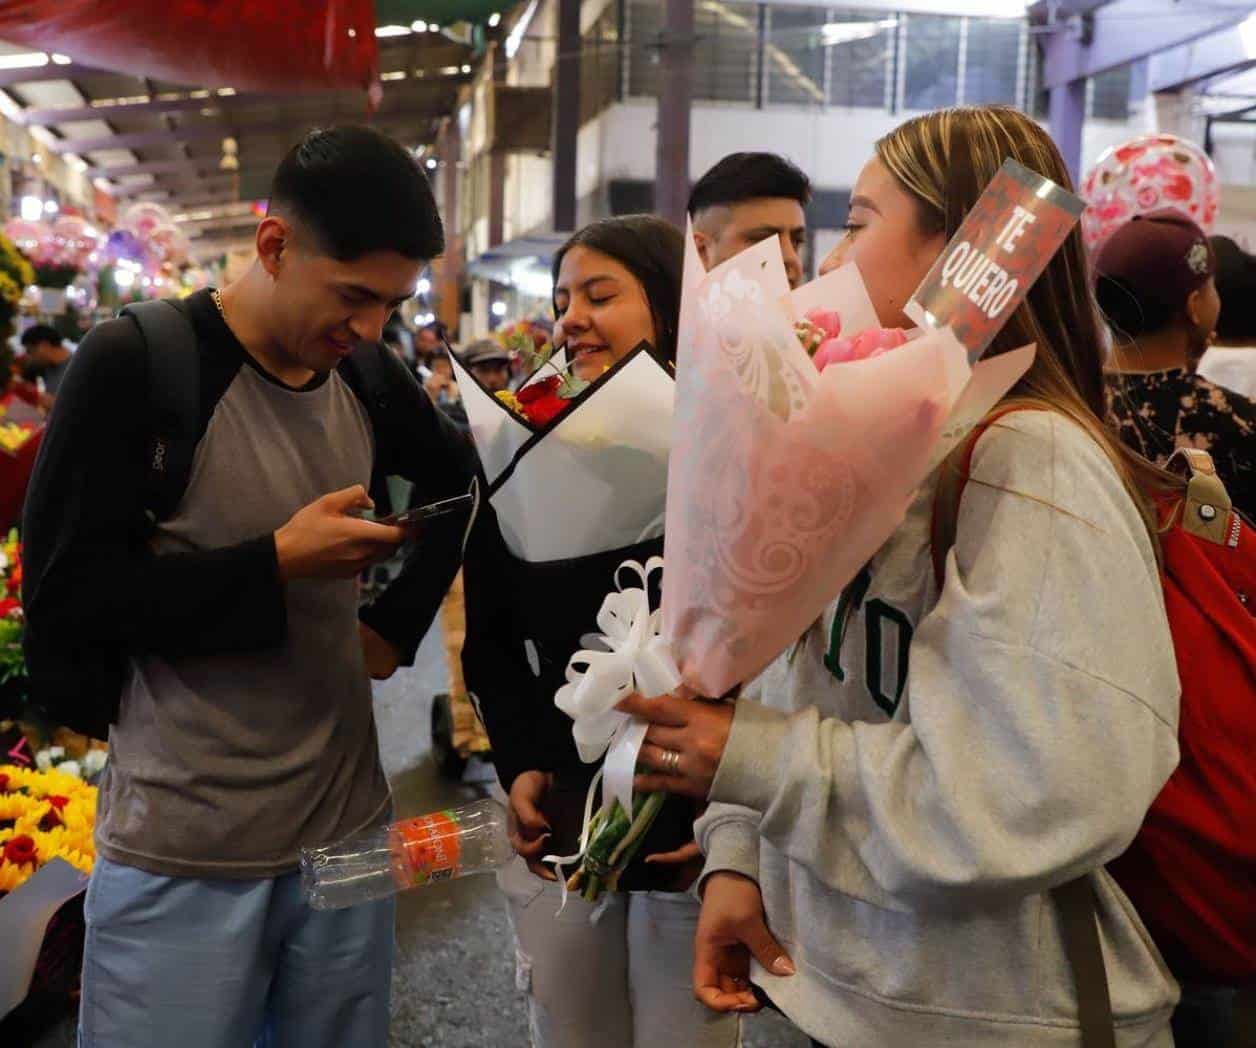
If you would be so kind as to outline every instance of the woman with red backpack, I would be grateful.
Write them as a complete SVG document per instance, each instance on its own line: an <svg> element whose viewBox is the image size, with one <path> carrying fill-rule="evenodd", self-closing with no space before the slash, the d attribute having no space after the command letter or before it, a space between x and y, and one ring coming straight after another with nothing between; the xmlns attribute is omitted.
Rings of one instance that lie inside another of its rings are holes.
<svg viewBox="0 0 1256 1048"><path fill-rule="evenodd" d="M696 834L706 856L694 970L695 992L714 1009L750 1011L769 1001L819 1044L847 1046L1168 1046L1178 987L1138 916L1103 866L1125 850L1178 761L1179 681L1159 576L1156 494L1177 492L1182 482L1125 448L1104 422L1103 336L1080 233L1073 232L1004 328L991 353L1036 342L1037 359L992 421L923 487L901 526L811 631L728 704L667 697L623 706L653 722L641 754L640 789L663 789L711 800ZM853 190L847 234L824 268L856 260L883 324L907 326L902 307L1007 157L1067 187L1070 179L1055 145L1036 122L1011 108L977 106L914 117L881 140ZM951 527L939 527L938 486L963 483Z"/></svg>

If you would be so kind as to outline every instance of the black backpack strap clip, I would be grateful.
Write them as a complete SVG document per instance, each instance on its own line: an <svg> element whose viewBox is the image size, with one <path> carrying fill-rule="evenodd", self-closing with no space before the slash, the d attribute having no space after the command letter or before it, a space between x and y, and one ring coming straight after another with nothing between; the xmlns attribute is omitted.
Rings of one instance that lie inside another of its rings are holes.
<svg viewBox="0 0 1256 1048"><path fill-rule="evenodd" d="M190 318L183 308L167 299L127 305L120 313L136 322L147 345L151 423L145 503L145 508L154 520L166 519L174 513L188 484L199 433L200 366L197 336Z"/></svg>

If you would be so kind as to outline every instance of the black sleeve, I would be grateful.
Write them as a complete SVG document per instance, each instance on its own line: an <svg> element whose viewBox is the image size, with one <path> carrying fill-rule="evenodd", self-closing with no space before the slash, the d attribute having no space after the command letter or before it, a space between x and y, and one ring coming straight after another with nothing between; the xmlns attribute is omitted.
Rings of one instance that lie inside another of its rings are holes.
<svg viewBox="0 0 1256 1048"><path fill-rule="evenodd" d="M264 649L280 644L287 633L284 595L271 534L228 548L156 556L147 543L153 529L144 511L150 421L147 351L133 321L120 319L98 325L82 342L60 388L32 476L23 519L24 605L31 633L57 645L99 645L123 654L187 655Z"/></svg>
<svg viewBox="0 0 1256 1048"><path fill-rule="evenodd" d="M387 354L392 393L387 406L388 418L372 417L376 438L376 474L400 476L414 483L413 505L421 505L467 493L476 471L474 449L449 418L437 409L399 358ZM440 605L462 563L468 515L457 512L429 520L397 579L374 601L360 611L360 619L397 648L404 665L413 665L416 649L439 611Z"/></svg>

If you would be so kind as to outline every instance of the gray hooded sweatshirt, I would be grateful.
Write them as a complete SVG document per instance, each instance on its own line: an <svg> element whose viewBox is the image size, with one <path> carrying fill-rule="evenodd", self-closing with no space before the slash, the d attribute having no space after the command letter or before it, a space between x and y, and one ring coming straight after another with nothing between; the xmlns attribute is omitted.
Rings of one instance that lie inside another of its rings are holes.
<svg viewBox="0 0 1256 1048"><path fill-rule="evenodd" d="M1136 913L1102 866L1125 849L1177 761L1178 677L1153 550L1138 513L1101 448L1077 425L1053 412L1025 411L1005 417L978 441L941 593L934 582L928 535L934 484L926 484L901 526L869 565L865 591L842 634L832 605L795 650L778 657L741 699L697 837L708 859L703 873L738 871L761 885L767 922L799 968L793 977L776 977L756 966L752 977L795 1024L824 1044L862 1048L976 1048L1080 1045L1075 990L1050 889L1082 874L1094 876L1119 1047L1172 1045L1168 1024L1178 990Z"/></svg>

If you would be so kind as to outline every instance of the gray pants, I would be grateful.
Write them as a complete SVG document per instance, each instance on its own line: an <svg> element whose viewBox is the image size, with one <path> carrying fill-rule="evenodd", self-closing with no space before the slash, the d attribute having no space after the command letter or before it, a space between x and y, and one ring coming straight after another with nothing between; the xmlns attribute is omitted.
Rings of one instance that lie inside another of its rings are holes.
<svg viewBox="0 0 1256 1048"><path fill-rule="evenodd" d="M595 925L588 921L593 906L573 895L561 917L555 917L561 901L559 885L536 878L518 857L498 874L498 882L506 898L517 941L517 987L528 994L530 1032L533 1048L656 1048L664 1044L691 1048L735 1048L740 1042L738 1015L711 1013L694 998L692 988L693 939L699 912L697 900L685 893L618 893Z"/></svg>

